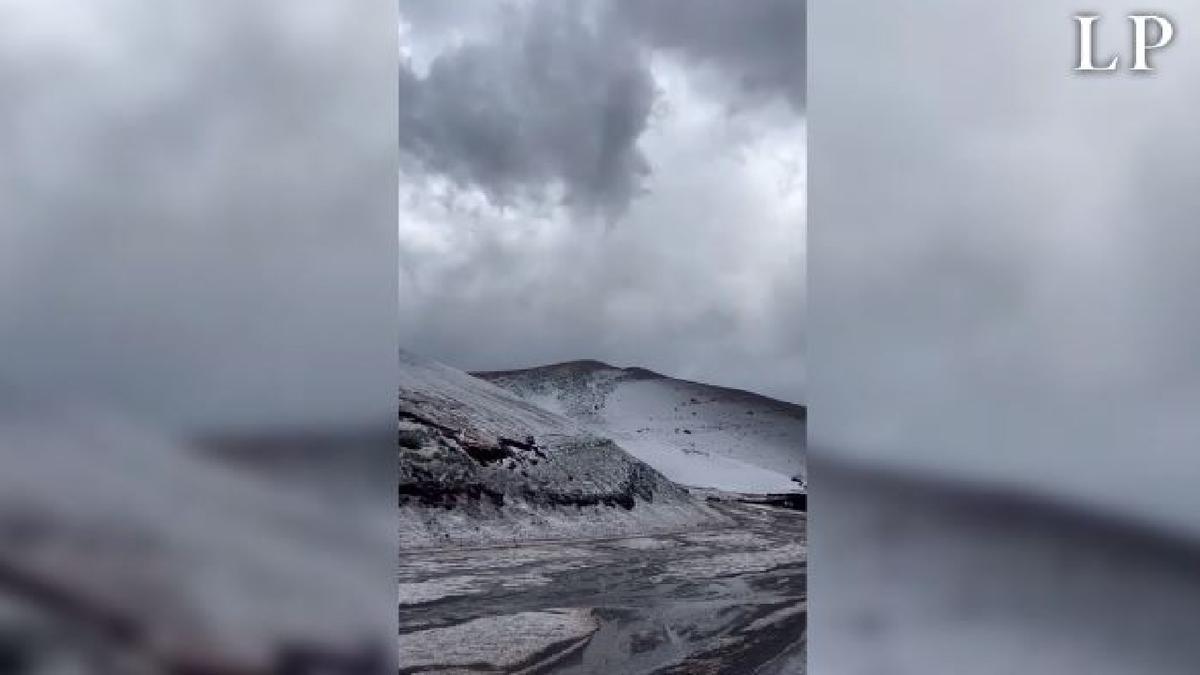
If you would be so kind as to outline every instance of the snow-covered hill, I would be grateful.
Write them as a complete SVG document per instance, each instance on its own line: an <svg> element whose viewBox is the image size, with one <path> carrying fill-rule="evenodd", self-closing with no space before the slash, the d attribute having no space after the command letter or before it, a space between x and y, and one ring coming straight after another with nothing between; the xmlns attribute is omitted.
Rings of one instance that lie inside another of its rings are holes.
<svg viewBox="0 0 1200 675"><path fill-rule="evenodd" d="M400 546L409 548L448 543L503 543L518 540L660 532L707 523L722 523L724 517L646 464L635 459L610 440L592 433L576 422L527 402L500 388L449 367L401 351L399 404Z"/></svg>
<svg viewBox="0 0 1200 675"><path fill-rule="evenodd" d="M748 392L667 377L642 368L618 368L596 361L576 361L521 370L481 372L474 375L513 393L530 403L570 418L596 434L608 437L637 457L680 484L754 493L793 491L801 487L793 478L805 479L806 408Z"/></svg>

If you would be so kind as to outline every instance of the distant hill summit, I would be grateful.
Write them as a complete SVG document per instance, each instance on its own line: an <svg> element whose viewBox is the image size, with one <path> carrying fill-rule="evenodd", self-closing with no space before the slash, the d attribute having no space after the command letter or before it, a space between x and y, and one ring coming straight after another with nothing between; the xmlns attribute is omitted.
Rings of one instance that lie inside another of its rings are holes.
<svg viewBox="0 0 1200 675"><path fill-rule="evenodd" d="M508 391L527 402L570 419L594 433L609 438L674 481L688 485L757 493L793 491L806 484L806 407L746 391L672 378L642 367L617 367L595 360L579 360L524 369L477 372L473 375Z"/></svg>
<svg viewBox="0 0 1200 675"><path fill-rule="evenodd" d="M582 359L521 369L486 371L478 371L470 373L474 376L489 380L509 376L532 376L541 374L570 373L583 374L604 371L621 371L631 376L648 379L667 377L646 368L636 367L617 367L601 361L592 359Z"/></svg>

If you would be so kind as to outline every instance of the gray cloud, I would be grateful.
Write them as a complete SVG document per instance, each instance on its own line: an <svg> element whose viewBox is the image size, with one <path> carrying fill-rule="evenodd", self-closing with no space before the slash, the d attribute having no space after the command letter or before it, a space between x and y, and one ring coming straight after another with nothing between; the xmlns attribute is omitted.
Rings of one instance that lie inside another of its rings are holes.
<svg viewBox="0 0 1200 675"><path fill-rule="evenodd" d="M191 427L347 424L390 419L395 326L395 124L395 11L336 2L160 2L152 0L50 0L23 7L7 7L0 28L0 211L0 351L0 380L119 407L168 425Z"/></svg>
<svg viewBox="0 0 1200 675"><path fill-rule="evenodd" d="M636 8L610 2L505 4L520 28L493 32L474 14L420 1L400 5L410 26L402 30L402 51L409 60L400 89L419 90L403 115L421 114L401 124L401 142L415 158L401 182L401 341L408 348L467 369L516 367L577 358L595 358L758 391L801 402L805 397L804 322L804 124L801 115L802 67L745 34L773 10L765 3L737 17L718 4L699 3L677 32L660 16L656 25L636 25ZM803 16L781 6L771 44L804 47ZM615 228L596 227L580 201L622 213ZM741 75L772 59L795 69L787 78L777 69L754 81ZM590 177L596 164L620 168L620 180L595 183ZM537 194L543 185L556 182L566 189L569 204ZM621 111L623 134L606 133L613 110ZM633 90L606 85L615 73L638 84ZM712 30L718 25L741 33L726 43ZM446 71L431 94L439 63ZM540 59L550 49L556 55L553 64Z"/></svg>
<svg viewBox="0 0 1200 675"><path fill-rule="evenodd" d="M552 189L560 188L566 201L582 213L598 212L610 219L622 214L639 191L650 166L636 143L646 127L654 100L654 84L640 49L602 13L587 11L588 4L542 2L525 9L507 7L496 11L496 27L486 38L456 46L436 55L424 73L414 72L410 63L402 64L399 82L401 151L427 171L448 177L461 187L479 187L497 204L511 204L527 197L545 201ZM414 13L418 22L428 22L431 10L417 2L401 11Z"/></svg>
<svg viewBox="0 0 1200 675"><path fill-rule="evenodd" d="M1200 72L1195 43L1181 41L1159 55L1160 70L1153 77L1073 75L1071 13L1052 3L1021 2L999 15L978 4L946 1L914 7L885 2L825 5L814 13L814 51L823 57L813 76L812 119L813 215L822 222L812 241L813 314L819 318L811 333L814 440L832 451L1037 487L1194 528L1196 447L1200 440L1200 385L1194 354L1200 335L1195 293L1200 236L1195 226L1198 135L1194 83ZM1105 22L1100 44L1115 51L1127 44L1124 21L1114 14ZM1161 6L1183 27L1200 20L1200 3L1182 0Z"/></svg>
<svg viewBox="0 0 1200 675"><path fill-rule="evenodd" d="M631 30L641 33L655 46L679 51L690 58L717 68L730 78L735 86L751 97L782 95L802 111L806 94L807 9L805 0L749 0L738 2L723 0L617 0L615 5Z"/></svg>

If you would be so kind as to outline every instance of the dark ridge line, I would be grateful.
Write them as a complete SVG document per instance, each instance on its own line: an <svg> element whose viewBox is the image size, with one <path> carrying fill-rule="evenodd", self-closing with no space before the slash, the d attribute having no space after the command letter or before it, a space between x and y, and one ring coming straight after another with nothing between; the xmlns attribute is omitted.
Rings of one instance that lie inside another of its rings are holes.
<svg viewBox="0 0 1200 675"><path fill-rule="evenodd" d="M871 489L875 495L888 499L915 502L931 509L935 503L939 512L983 518L993 523L1011 527L1016 526L1064 536L1091 538L1098 541L1120 542L1125 550L1174 565L1193 577L1200 578L1200 538L1153 521L1090 505L1069 497L1054 495L1035 489L989 483L984 480L927 474L915 469L895 466L874 466L859 460L834 459L820 452L809 456L809 496L816 499L816 518L819 522L823 491L833 484L850 482L853 490Z"/></svg>
<svg viewBox="0 0 1200 675"><path fill-rule="evenodd" d="M494 370L469 371L468 374L483 379L494 377L510 376L539 371L566 370L582 370L589 371L606 369L611 370L628 370L594 359L579 359L549 364L546 364L521 368Z"/></svg>
<svg viewBox="0 0 1200 675"><path fill-rule="evenodd" d="M469 371L469 375L487 381L542 372L571 369L590 370L608 369L621 371L642 379L660 379L712 389L728 394L764 401L772 405L795 410L803 419L807 420L807 405L778 399L747 390L669 376L640 366L618 367L596 360L585 359L516 369Z"/></svg>
<svg viewBox="0 0 1200 675"><path fill-rule="evenodd" d="M256 429L243 432L238 430L191 434L187 437L201 447L228 448L238 449L258 447L264 445L286 446L334 444L349 441L360 441L373 442L390 437L393 431L386 423L357 426L349 425L337 428L316 426L310 427L285 427Z"/></svg>

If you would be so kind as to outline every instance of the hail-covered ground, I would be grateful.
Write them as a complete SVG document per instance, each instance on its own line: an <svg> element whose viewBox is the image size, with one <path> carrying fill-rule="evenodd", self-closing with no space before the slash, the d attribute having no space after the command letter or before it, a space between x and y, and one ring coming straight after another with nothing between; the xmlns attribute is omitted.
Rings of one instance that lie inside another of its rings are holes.
<svg viewBox="0 0 1200 675"><path fill-rule="evenodd" d="M478 377L402 352L399 406L400 512L400 672L544 672L583 673L804 672L806 617L806 519L804 513L725 499L724 492L772 493L798 491L804 476L804 409L743 392L669 379L638 369L621 370L588 363Z"/></svg>
<svg viewBox="0 0 1200 675"><path fill-rule="evenodd" d="M596 361L576 361L521 370L481 372L475 375L509 391L540 408L559 413L596 434L613 440L628 452L679 484L745 493L779 493L799 490L806 482L805 450L806 436L806 408L744 391L667 377L642 368L618 368Z"/></svg>
<svg viewBox="0 0 1200 675"><path fill-rule="evenodd" d="M530 543L515 547L458 547L400 552L400 673L549 672L576 675L599 673L747 673L796 675L804 673L807 608L806 520L803 513L753 505L722 503L734 526L641 536Z"/></svg>

